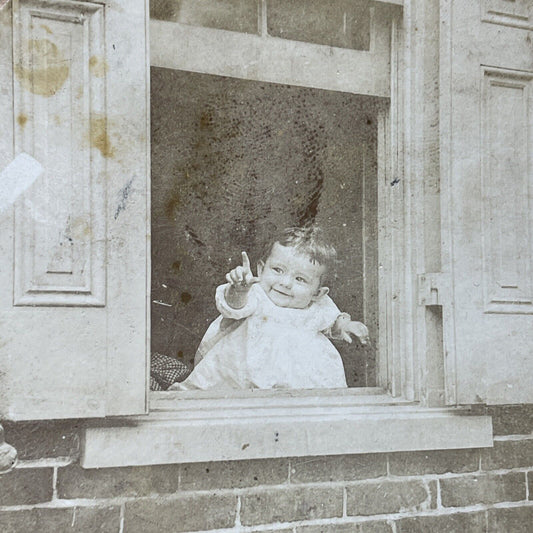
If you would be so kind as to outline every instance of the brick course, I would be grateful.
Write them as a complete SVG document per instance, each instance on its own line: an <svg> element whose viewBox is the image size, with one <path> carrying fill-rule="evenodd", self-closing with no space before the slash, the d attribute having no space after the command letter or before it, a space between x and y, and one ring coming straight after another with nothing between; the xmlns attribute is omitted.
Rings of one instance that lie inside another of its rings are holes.
<svg viewBox="0 0 533 533"><path fill-rule="evenodd" d="M533 455L533 439L525 440L509 440L501 441L495 440L493 448L482 450L481 455L481 469L484 470L510 469L530 466Z"/></svg>
<svg viewBox="0 0 533 533"><path fill-rule="evenodd" d="M77 421L65 422L53 427L70 442L63 447L49 435L43 443L28 422L15 433L18 440L24 434L24 457L33 459L0 478L0 531L52 533L96 531L105 533L188 532L226 529L236 533L242 531L241 524L253 533L403 533L408 532L529 533L533 519L533 440L529 434L505 436L496 440L493 449L458 450L275 459L104 469L82 469L77 463ZM500 427L519 427L515 408L501 411L511 417L507 424L495 423ZM66 465L63 453L69 450L73 464Z"/></svg>
<svg viewBox="0 0 533 533"><path fill-rule="evenodd" d="M389 463L389 470L392 475L408 475L437 474L471 472L478 470L479 464L479 450L474 449L470 450L440 450L428 452L415 452L390 454Z"/></svg>
<svg viewBox="0 0 533 533"><path fill-rule="evenodd" d="M393 531L392 526L383 520L378 521L368 521L357 523L334 524L328 525L303 526L296 528L296 533L392 533Z"/></svg>
<svg viewBox="0 0 533 533"><path fill-rule="evenodd" d="M20 460L29 460L64 457L77 458L79 451L79 429L83 426L77 421L56 421L34 422L16 422L2 421L5 432L9 437L9 443L16 448Z"/></svg>
<svg viewBox="0 0 533 533"><path fill-rule="evenodd" d="M526 498L526 486L525 473L516 472L499 475L490 474L471 476L467 476L440 480L441 490L442 505L446 507L461 507L480 503L485 504L490 504L507 501L511 502L525 500Z"/></svg>
<svg viewBox="0 0 533 533"><path fill-rule="evenodd" d="M460 532L469 533L486 533L485 524L485 512L474 512L472 513L459 513L446 515L432 516L421 516L401 519L396 522L397 533L426 533L430 532L447 533L456 533Z"/></svg>
<svg viewBox="0 0 533 533"><path fill-rule="evenodd" d="M531 533L533 526L533 506L528 507L508 508L488 509L488 533L499 533L503 532L516 533Z"/></svg>
<svg viewBox="0 0 533 533"><path fill-rule="evenodd" d="M180 489L185 490L205 490L227 488L234 488L251 487L259 485L276 485L288 482L288 459L264 459L260 460L196 463L182 465L180 471Z"/></svg>
<svg viewBox="0 0 533 533"><path fill-rule="evenodd" d="M21 468L2 475L0 478L0 505L2 506L40 503L50 501L53 494L53 488L52 484L53 474L52 468Z"/></svg>
<svg viewBox="0 0 533 533"><path fill-rule="evenodd" d="M362 483L347 488L347 514L350 516L364 516L395 513L403 511L413 511L429 508L430 497L427 489L423 482L419 481L381 481L373 483Z"/></svg>
<svg viewBox="0 0 533 533"><path fill-rule="evenodd" d="M78 533L96 532L101 533L115 533L119 531L120 523L120 509L116 507L75 507L73 508L41 508L0 512L0 530L4 533L61 533L65 532Z"/></svg>
<svg viewBox="0 0 533 533"><path fill-rule="evenodd" d="M314 487L308 488L298 488L276 489L264 490L242 496L241 510L240 512L242 525L268 524L278 522L285 522L323 518L338 517L342 516L343 498L343 492L341 488L318 488Z"/></svg>
<svg viewBox="0 0 533 533"><path fill-rule="evenodd" d="M364 454L360 455L330 456L321 457L293 458L291 461L291 483L301 483L335 481L345 481L367 479L385 476L387 472L387 459L386 454Z"/></svg>
<svg viewBox="0 0 533 533"><path fill-rule="evenodd" d="M236 520L237 496L212 494L197 494L181 496L175 499L166 500L154 499L139 500L126 503L125 508L125 514L124 531L128 533L173 533L225 528L232 527Z"/></svg>
<svg viewBox="0 0 533 533"><path fill-rule="evenodd" d="M77 465L72 465L58 469L58 497L67 499L78 498L94 498L135 497L149 496L151 494L163 494L172 493L178 490L179 478L179 465L164 465L130 468L83 469Z"/></svg>

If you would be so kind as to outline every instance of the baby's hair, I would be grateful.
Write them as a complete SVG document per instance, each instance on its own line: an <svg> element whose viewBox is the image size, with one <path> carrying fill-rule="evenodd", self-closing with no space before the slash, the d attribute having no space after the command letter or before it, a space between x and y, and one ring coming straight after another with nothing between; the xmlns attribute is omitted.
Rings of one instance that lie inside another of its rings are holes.
<svg viewBox="0 0 533 533"><path fill-rule="evenodd" d="M337 254L335 249L331 244L327 243L321 228L315 225L307 225L303 227L290 227L285 229L276 236L274 236L264 251L262 258L265 262L272 250L272 248L276 242L283 246L292 247L296 249L299 253L307 255L311 262L325 266L327 270L335 266Z"/></svg>

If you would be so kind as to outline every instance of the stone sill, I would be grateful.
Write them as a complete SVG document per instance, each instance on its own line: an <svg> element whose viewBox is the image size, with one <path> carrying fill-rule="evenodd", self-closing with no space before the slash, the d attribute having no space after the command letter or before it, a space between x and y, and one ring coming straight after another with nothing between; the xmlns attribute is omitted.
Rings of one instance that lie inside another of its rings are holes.
<svg viewBox="0 0 533 533"><path fill-rule="evenodd" d="M394 399L376 389L352 389L342 393L335 391L298 391L278 394L264 391L243 393L230 398L196 393L151 393L151 413L144 416L114 418L93 422L83 430L80 464L85 468L91 468L287 457L491 447L493 443L491 416L474 415L468 408L423 408L415 403Z"/></svg>

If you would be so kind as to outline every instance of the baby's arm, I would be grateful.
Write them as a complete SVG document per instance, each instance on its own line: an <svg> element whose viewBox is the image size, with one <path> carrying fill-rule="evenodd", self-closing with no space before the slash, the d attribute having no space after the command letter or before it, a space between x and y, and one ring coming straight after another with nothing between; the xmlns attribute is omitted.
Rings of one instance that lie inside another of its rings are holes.
<svg viewBox="0 0 533 533"><path fill-rule="evenodd" d="M248 294L252 286L259 281L259 278L254 276L251 270L249 259L246 252L242 252L243 265L237 267L229 272L225 277L229 284L226 290L225 296L227 304L234 309L241 309L246 305L248 298Z"/></svg>
<svg viewBox="0 0 533 533"><path fill-rule="evenodd" d="M350 316L346 313L341 313L337 318L331 330L333 337L342 339L351 344L352 340L350 334L357 336L363 345L367 344L369 340L369 334L368 329L362 322L352 321Z"/></svg>

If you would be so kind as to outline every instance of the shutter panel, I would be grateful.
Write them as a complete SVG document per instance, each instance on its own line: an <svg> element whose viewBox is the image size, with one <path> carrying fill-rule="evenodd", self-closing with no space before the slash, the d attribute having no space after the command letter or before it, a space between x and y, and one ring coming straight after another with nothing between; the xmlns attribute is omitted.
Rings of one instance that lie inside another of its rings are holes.
<svg viewBox="0 0 533 533"><path fill-rule="evenodd" d="M532 284L533 224L533 55L531 44L533 25L533 5L530 0L478 0L467 2L458 0L443 3L443 41L441 122L444 134L442 151L444 224L448 245L445 249L453 282L453 311L452 340L447 351L448 396L451 403L475 403L502 404L533 402L533 289Z"/></svg>
<svg viewBox="0 0 533 533"><path fill-rule="evenodd" d="M13 143L2 145L2 150L13 155L26 151L42 165L45 171L14 205L0 214L0 416L15 419L34 419L136 414L146 411L147 333L148 140L147 61L146 31L148 12L145 0L111 0L101 3L60 0L27 0L13 3L12 39L3 31L3 44L13 48L13 65L2 62L2 74L13 80L13 104L2 96L2 123Z"/></svg>

